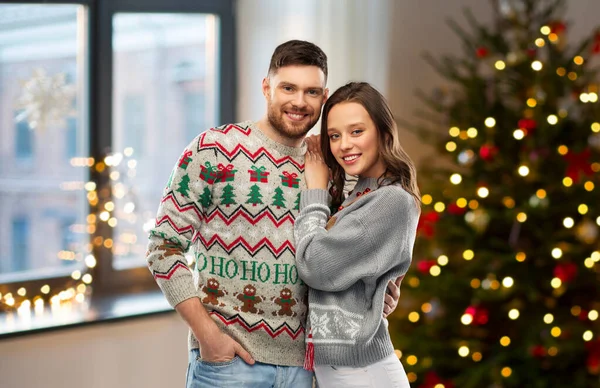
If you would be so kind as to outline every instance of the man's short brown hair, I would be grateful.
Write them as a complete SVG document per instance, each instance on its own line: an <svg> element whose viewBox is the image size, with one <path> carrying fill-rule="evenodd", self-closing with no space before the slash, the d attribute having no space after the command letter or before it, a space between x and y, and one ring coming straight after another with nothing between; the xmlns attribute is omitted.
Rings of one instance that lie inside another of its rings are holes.
<svg viewBox="0 0 600 388"><path fill-rule="evenodd" d="M275 50L271 58L268 72L269 76L275 74L279 68L296 65L305 66L317 66L323 71L326 81L328 76L327 55L317 46L310 42L298 40L291 40L279 45Z"/></svg>

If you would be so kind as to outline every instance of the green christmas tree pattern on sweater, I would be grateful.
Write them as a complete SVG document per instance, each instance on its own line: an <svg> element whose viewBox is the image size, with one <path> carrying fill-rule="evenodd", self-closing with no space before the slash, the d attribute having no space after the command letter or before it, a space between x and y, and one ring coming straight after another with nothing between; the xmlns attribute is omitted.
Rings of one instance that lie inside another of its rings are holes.
<svg viewBox="0 0 600 388"><path fill-rule="evenodd" d="M273 199L272 205L277 207L279 210L281 207L286 208L285 201L286 201L283 194L283 190L279 187L275 188L275 193L272 199Z"/></svg>
<svg viewBox="0 0 600 388"><path fill-rule="evenodd" d="M209 188L205 187L202 194L199 199L199 201L205 210L206 209L212 204L212 194Z"/></svg>
<svg viewBox="0 0 600 388"><path fill-rule="evenodd" d="M245 202L251 204L255 206L259 204L263 204L262 198L263 196L260 192L260 190L257 184L255 184L250 188L250 192L248 195L248 200Z"/></svg>
<svg viewBox="0 0 600 388"><path fill-rule="evenodd" d="M221 201L220 204L222 205L226 205L226 207L230 207L228 206L238 203L233 199L235 198L235 194L233 193L234 189L231 185L232 184L228 184L223 188L223 192L220 197Z"/></svg>
<svg viewBox="0 0 600 388"><path fill-rule="evenodd" d="M186 173L182 178L176 191L182 194L183 196L188 197L189 195L188 191L190 190L189 187L190 178Z"/></svg>

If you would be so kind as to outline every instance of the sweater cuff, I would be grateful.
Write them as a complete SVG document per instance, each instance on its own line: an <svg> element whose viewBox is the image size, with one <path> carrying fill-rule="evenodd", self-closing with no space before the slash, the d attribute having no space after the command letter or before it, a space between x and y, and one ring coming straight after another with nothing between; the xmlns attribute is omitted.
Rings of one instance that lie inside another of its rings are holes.
<svg viewBox="0 0 600 388"><path fill-rule="evenodd" d="M180 303L193 297L198 297L198 292L195 287L193 281L191 274L184 274L183 276L179 276L163 282L159 282L159 286L170 305L174 308ZM186 270L181 269L177 271L182 272Z"/></svg>
<svg viewBox="0 0 600 388"><path fill-rule="evenodd" d="M301 195L300 206L300 211L307 206L313 204L320 204L329 207L331 201L331 197L327 190L323 189L310 189L302 191Z"/></svg>

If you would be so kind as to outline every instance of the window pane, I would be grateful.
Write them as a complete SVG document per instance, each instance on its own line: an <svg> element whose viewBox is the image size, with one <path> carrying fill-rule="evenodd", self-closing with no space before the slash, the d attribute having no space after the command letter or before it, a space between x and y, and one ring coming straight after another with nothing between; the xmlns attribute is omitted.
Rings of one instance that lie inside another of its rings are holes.
<svg viewBox="0 0 600 388"><path fill-rule="evenodd" d="M144 157L144 149L142 141L144 135L145 123L145 100L143 95L132 95L123 97L123 124L122 128L126 129L123 135L123 148L131 148L137 152L135 152L138 158Z"/></svg>
<svg viewBox="0 0 600 388"><path fill-rule="evenodd" d="M14 123L15 122L16 139L15 140L15 154L17 159L27 159L31 158L33 154L32 148L32 140L33 134L31 129L29 125L26 120L19 119L19 117L23 115L25 111L22 111L15 115Z"/></svg>
<svg viewBox="0 0 600 388"><path fill-rule="evenodd" d="M85 95L83 81L88 76L81 73L85 56L81 49L84 8L80 5L0 4L0 253L0 283L22 279L66 273L81 264L73 259L82 259L88 242L85 225L87 212L86 197L83 186L88 177L87 168L81 166L81 158L89 154L85 145L87 136L81 96Z"/></svg>
<svg viewBox="0 0 600 388"><path fill-rule="evenodd" d="M76 157L78 153L78 138L77 134L78 130L78 125L76 117L71 117L67 119L66 138L66 158L70 160L72 158Z"/></svg>
<svg viewBox="0 0 600 388"><path fill-rule="evenodd" d="M211 124L206 123L204 116L205 108L205 97L204 93L192 92L186 92L184 98L183 111L185 130L189 138L192 139L198 134L198 128L203 128Z"/></svg>
<svg viewBox="0 0 600 388"><path fill-rule="evenodd" d="M115 208L114 215L118 222L115 228L114 248L116 268L145 265L144 261L148 228L153 225L162 192L175 162L186 145L208 126L218 124L218 76L217 72L218 64L217 52L218 20L216 16L208 14L158 14L118 13L113 20L113 151L120 162L116 169L119 173L114 185Z"/></svg>
<svg viewBox="0 0 600 388"><path fill-rule="evenodd" d="M28 248L29 248L30 225L28 219L23 217L19 217L12 220L12 240L11 242L13 250L11 256L12 260L9 266L4 270L13 272L22 271L26 268L26 264L30 261Z"/></svg>

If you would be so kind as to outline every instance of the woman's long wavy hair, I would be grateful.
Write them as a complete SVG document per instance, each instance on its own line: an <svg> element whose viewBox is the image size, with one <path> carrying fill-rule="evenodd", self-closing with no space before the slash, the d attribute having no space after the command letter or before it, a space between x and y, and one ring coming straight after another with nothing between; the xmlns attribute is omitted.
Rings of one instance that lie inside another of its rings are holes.
<svg viewBox="0 0 600 388"><path fill-rule="evenodd" d="M343 192L345 180L345 171L337 161L331 151L327 130L328 126L328 114L333 107L338 104L348 102L358 103L364 107L377 128L380 147L379 151L387 169L379 179L380 184L393 184L398 182L406 191L414 197L416 206L420 208L420 193L417 185L416 170L413 162L401 146L398 136L398 129L392 113L386 100L382 94L369 84L365 82L351 82L336 90L325 103L322 114L321 133L321 149L326 163L332 172L333 184L331 189L333 209L336 209L343 201Z"/></svg>

